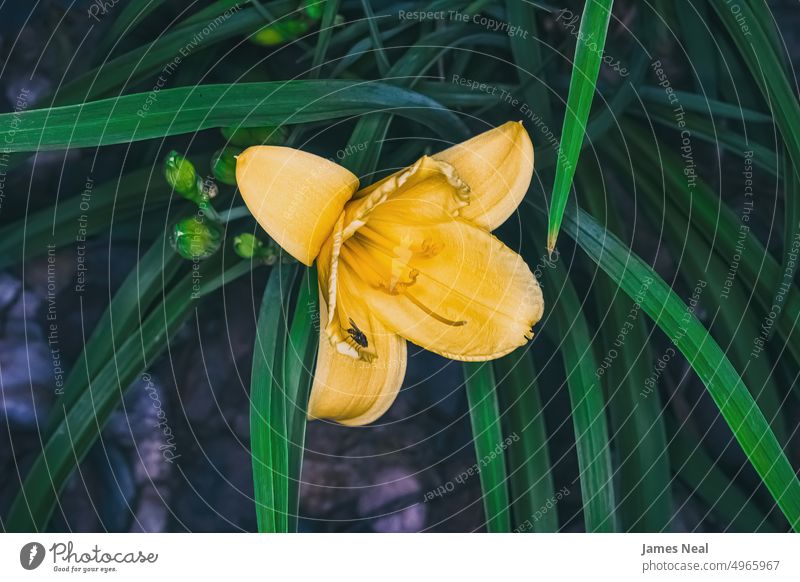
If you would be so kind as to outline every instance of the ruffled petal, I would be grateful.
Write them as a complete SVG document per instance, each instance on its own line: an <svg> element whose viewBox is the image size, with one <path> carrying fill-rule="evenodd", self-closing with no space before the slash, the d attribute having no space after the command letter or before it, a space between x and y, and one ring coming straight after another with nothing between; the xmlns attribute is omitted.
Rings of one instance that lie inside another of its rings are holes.
<svg viewBox="0 0 800 582"><path fill-rule="evenodd" d="M329 236L346 203L358 188L359 182L356 176L344 168L324 158L299 150L277 146L255 146L249 148L237 157L236 174L237 183L246 204L258 222L279 245L300 262L310 265L318 255L321 245Z"/></svg>
<svg viewBox="0 0 800 582"><path fill-rule="evenodd" d="M308 409L309 419L325 418L350 426L369 424L380 417L393 403L402 384L406 369L406 341L387 329L381 322L365 311L357 310L356 315L361 321L358 329L364 333L375 356L370 362L339 352L331 343L326 333L321 331L317 364ZM320 313L322 322L329 320L324 297L320 292Z"/></svg>
<svg viewBox="0 0 800 582"><path fill-rule="evenodd" d="M544 305L541 291L537 281L522 258L489 233L469 222L459 218L446 218L434 225L398 223L392 215L392 202L388 203L370 216L369 229L382 237L381 250L373 245L372 262L361 261L361 265L371 265L376 279L385 281L393 272L410 273L409 280L393 289L367 280L366 290L361 294L371 310L390 330L428 350L456 360L479 361L501 357L532 338L532 327L542 316ZM348 245L348 251L371 242L361 240L366 232L360 231ZM404 255L391 250L403 248L413 251ZM382 263L373 259L383 256Z"/></svg>
<svg viewBox="0 0 800 582"><path fill-rule="evenodd" d="M334 234L324 243L318 258L318 275L320 294L326 299L326 317L321 319L325 337L337 352L353 358L371 362L378 356L375 343L369 339L374 335L371 325L373 319L361 297L364 285L363 280L345 273L340 276L343 270L341 261L342 245L342 216L334 229Z"/></svg>
<svg viewBox="0 0 800 582"><path fill-rule="evenodd" d="M401 208L397 201L404 201L402 208L413 210L414 220L421 220L428 216L439 216L443 210L451 216L459 215L470 202L470 188L460 177L450 164L436 160L428 156L424 156L411 166L359 191L346 206L344 238L348 238L365 223L370 213L380 205L390 199L394 201L395 211Z"/></svg>
<svg viewBox="0 0 800 582"><path fill-rule="evenodd" d="M534 152L530 137L521 122L508 122L501 126L486 132L437 154L432 158L452 165L459 176L470 188L470 205L461 210L460 216L488 230L494 230L512 215L526 194L533 174Z"/></svg>

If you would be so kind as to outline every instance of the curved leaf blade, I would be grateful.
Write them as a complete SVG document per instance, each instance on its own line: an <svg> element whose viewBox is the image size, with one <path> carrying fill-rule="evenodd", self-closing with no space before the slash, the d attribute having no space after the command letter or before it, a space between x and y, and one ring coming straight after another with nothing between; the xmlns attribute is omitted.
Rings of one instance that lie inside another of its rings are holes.
<svg viewBox="0 0 800 582"><path fill-rule="evenodd" d="M485 511L487 531L491 533L511 532L511 528L506 466L503 449L503 440L495 380L491 364L464 363L463 366L473 435Z"/></svg>
<svg viewBox="0 0 800 582"><path fill-rule="evenodd" d="M551 254L554 249L567 203L584 138L602 59L613 0L587 0L579 31L579 39L576 49L571 78L566 112L562 131L548 222L547 247Z"/></svg>
<svg viewBox="0 0 800 582"><path fill-rule="evenodd" d="M287 314L295 268L284 268L279 264L271 272L263 297L259 314L253 356L250 403L250 429L256 514L259 532L289 532L289 442L285 388L282 378L282 370L288 332Z"/></svg>
<svg viewBox="0 0 800 582"><path fill-rule="evenodd" d="M5 114L0 115L0 140L6 140L8 152L39 151L98 146L139 141L233 125L239 126L288 125L335 119L381 110L386 110L425 125L447 139L464 139L467 133L463 123L451 112L433 100L414 91L374 82L327 80L297 80L299 81L205 85L164 90L154 99L148 94L134 94L75 105Z"/></svg>

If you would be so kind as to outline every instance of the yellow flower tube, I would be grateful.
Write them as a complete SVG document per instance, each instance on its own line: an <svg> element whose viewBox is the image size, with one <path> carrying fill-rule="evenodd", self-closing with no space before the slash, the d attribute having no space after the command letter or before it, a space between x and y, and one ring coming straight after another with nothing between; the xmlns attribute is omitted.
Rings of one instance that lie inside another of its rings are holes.
<svg viewBox="0 0 800 582"><path fill-rule="evenodd" d="M308 266L317 260L321 310L320 349L308 410L309 418L328 418L347 425L362 425L376 420L391 406L402 384L406 367L406 340L454 360L481 361L501 357L532 339L532 328L542 316L544 305L539 284L522 258L491 234L520 205L532 179L534 156L530 138L521 123L509 122L410 166L361 191L357 177L345 169L316 155L284 147L258 146L247 149L237 159L236 180L246 204L266 232L290 254Z"/></svg>

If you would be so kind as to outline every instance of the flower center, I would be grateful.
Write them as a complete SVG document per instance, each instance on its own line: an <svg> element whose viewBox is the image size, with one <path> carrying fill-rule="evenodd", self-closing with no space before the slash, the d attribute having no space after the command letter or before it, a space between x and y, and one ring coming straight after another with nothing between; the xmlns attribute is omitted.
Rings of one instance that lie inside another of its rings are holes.
<svg viewBox="0 0 800 582"><path fill-rule="evenodd" d="M454 326L464 326L466 321L448 319L427 306L415 295L413 288L420 271L413 264L435 257L442 248L442 243L430 237L415 239L406 233L397 240L381 232L379 220L361 227L343 244L340 256L340 260L350 274L355 274L367 285L391 295L404 295L416 306L430 316L447 325Z"/></svg>
<svg viewBox="0 0 800 582"><path fill-rule="evenodd" d="M452 166L429 158L423 158L404 173L375 185L349 203L339 220L331 238L329 271L324 276L329 308L328 335L339 352L359 359L371 361L377 355L372 348L368 318L381 315L370 313L363 293L364 286L391 295L403 296L427 315L448 326L464 326L467 321L450 319L425 304L415 292L414 286L427 261L439 254L446 244L437 233L436 225L454 219L469 200L469 189L456 174Z"/></svg>

